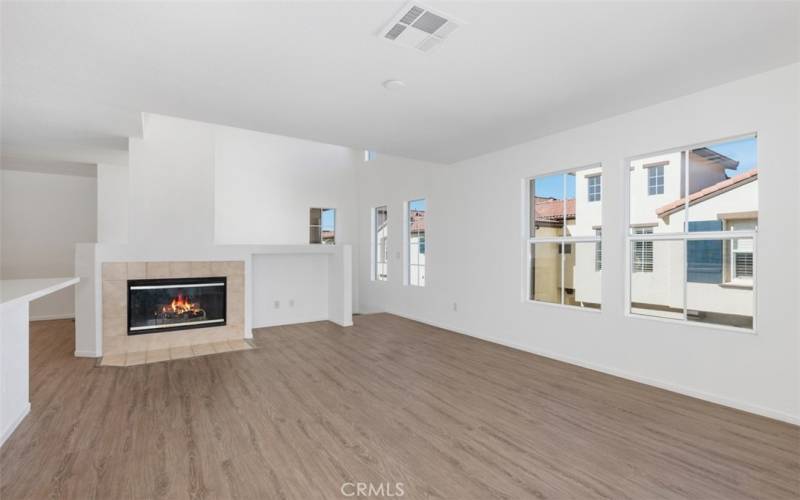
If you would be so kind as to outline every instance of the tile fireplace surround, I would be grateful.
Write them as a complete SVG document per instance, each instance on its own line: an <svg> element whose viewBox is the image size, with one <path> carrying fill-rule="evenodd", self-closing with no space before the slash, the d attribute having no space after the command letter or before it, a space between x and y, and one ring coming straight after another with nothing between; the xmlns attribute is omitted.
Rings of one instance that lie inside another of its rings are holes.
<svg viewBox="0 0 800 500"><path fill-rule="evenodd" d="M233 340L242 340L244 336L244 261L171 261L169 262L103 262L102 267L102 319L103 355L125 354ZM127 336L127 279L150 279L204 277L227 276L227 324L223 326Z"/></svg>

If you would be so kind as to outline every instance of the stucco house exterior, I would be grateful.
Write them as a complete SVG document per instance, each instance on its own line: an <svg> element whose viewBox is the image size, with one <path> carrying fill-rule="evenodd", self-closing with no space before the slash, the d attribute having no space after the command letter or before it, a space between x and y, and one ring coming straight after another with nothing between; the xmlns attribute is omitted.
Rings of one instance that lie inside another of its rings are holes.
<svg viewBox="0 0 800 500"><path fill-rule="evenodd" d="M630 163L630 234L657 234L741 230L756 230L758 220L758 168L738 172L739 162L708 148L699 148L688 152L676 152L639 159ZM753 239L739 239L687 241L632 241L630 250L631 276L630 288L631 312L668 317L683 317L685 293L688 319L746 327L752 327L753 305ZM602 243L580 242L565 245L563 284L559 265L547 265L547 260L558 258L559 244L536 244L532 293L539 300L556 302L564 287L564 303L598 308L601 300ZM583 237L602 235L602 195L599 189L602 170L598 166L573 173L575 198L566 200L566 212L562 200L534 197L532 211L538 236L560 236L561 227L565 227L565 236ZM685 178L683 164L687 156L689 176ZM684 214L688 203L688 217Z"/></svg>

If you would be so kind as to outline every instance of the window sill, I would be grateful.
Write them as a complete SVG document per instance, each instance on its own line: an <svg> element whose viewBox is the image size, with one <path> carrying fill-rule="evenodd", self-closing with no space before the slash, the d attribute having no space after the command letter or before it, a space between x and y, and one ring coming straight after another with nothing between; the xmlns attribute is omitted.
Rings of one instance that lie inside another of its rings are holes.
<svg viewBox="0 0 800 500"><path fill-rule="evenodd" d="M583 307L575 305L564 304L547 302L528 299L524 299L524 303L535 305L539 305L558 308L569 310L575 310L596 313L601 313L603 308L595 308Z"/></svg>
<svg viewBox="0 0 800 500"><path fill-rule="evenodd" d="M681 319L653 316L642 314L638 314L626 309L625 316L629 318L647 321L652 321L682 325L695 328L701 328L726 331L735 333L753 335L757 335L755 328L744 328L732 326L692 321Z"/></svg>
<svg viewBox="0 0 800 500"><path fill-rule="evenodd" d="M753 287L752 283L742 282L738 282L732 281L734 282L729 282L718 284L722 288L738 289L751 290L754 288Z"/></svg>

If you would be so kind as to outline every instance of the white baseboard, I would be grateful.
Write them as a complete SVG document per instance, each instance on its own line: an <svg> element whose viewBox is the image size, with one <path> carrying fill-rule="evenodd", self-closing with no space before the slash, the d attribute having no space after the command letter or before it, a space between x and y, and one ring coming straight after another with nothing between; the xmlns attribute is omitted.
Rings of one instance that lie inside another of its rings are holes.
<svg viewBox="0 0 800 500"><path fill-rule="evenodd" d="M473 333L434 321L427 320L409 315L386 311L391 314L436 327L530 353L622 378L724 406L800 426L800 415L795 415L731 399L713 394L634 374L614 368L586 361L528 347L492 337Z"/></svg>
<svg viewBox="0 0 800 500"><path fill-rule="evenodd" d="M21 413L11 422L3 432L2 436L0 436L0 448L6 441L13 433L22 421L29 413L31 409L31 404L28 402Z"/></svg>
<svg viewBox="0 0 800 500"><path fill-rule="evenodd" d="M77 350L73 353L75 357L98 358L102 356L102 354L95 351L81 351Z"/></svg>
<svg viewBox="0 0 800 500"><path fill-rule="evenodd" d="M41 315L33 316L29 316L29 321L44 321L48 320L69 319L74 319L75 317L74 313L69 313L67 314Z"/></svg>

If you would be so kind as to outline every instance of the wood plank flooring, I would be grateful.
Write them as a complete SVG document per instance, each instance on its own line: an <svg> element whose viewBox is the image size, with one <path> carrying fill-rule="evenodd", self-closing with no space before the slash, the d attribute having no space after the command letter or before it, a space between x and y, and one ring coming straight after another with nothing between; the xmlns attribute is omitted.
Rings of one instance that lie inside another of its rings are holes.
<svg viewBox="0 0 800 500"><path fill-rule="evenodd" d="M326 322L262 329L254 334L258 349L130 367L100 367L93 360L73 358L73 324L69 321L35 322L31 327L32 412L0 451L0 498L73 498L77 499L178 498L316 499L344 497L340 488L344 482L401 483L406 498L477 499L504 498L599 498L796 499L800 497L800 428L514 350L386 314L356 317L354 327L344 329Z"/></svg>

